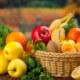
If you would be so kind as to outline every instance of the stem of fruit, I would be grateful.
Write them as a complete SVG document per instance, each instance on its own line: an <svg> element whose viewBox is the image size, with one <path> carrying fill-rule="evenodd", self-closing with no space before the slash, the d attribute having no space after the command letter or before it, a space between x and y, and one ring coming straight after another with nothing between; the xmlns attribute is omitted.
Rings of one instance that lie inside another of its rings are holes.
<svg viewBox="0 0 80 80"><path fill-rule="evenodd" d="M63 22L67 19L69 15L67 15L61 19L61 22Z"/></svg>
<svg viewBox="0 0 80 80"><path fill-rule="evenodd" d="M70 13L66 21L67 24L70 20L71 20L74 15L71 13Z"/></svg>

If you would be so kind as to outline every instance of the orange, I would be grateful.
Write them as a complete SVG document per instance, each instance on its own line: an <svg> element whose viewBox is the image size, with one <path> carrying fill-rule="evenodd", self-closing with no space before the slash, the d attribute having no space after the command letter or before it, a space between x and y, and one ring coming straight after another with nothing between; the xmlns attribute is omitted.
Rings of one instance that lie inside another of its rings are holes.
<svg viewBox="0 0 80 80"><path fill-rule="evenodd" d="M4 51L0 50L0 54L4 53L2 52Z"/></svg>
<svg viewBox="0 0 80 80"><path fill-rule="evenodd" d="M77 40L77 43L80 42L80 36Z"/></svg>
<svg viewBox="0 0 80 80"><path fill-rule="evenodd" d="M16 41L20 43L23 47L24 48L25 48L27 44L27 40L28 41L26 37L23 33L18 31L13 31L15 32L11 32L6 38L6 44L12 41Z"/></svg>
<svg viewBox="0 0 80 80"><path fill-rule="evenodd" d="M61 50L64 54L66 51L68 53L72 53L76 52L76 50L73 43L67 42L61 46Z"/></svg>
<svg viewBox="0 0 80 80"><path fill-rule="evenodd" d="M2 53L2 50L0 50L0 53Z"/></svg>
<svg viewBox="0 0 80 80"><path fill-rule="evenodd" d="M75 44L76 51L79 52L80 52L80 42L79 42Z"/></svg>
<svg viewBox="0 0 80 80"><path fill-rule="evenodd" d="M69 30L68 35L68 39L72 40L77 41L78 38L80 38L80 29L78 28L73 28Z"/></svg>

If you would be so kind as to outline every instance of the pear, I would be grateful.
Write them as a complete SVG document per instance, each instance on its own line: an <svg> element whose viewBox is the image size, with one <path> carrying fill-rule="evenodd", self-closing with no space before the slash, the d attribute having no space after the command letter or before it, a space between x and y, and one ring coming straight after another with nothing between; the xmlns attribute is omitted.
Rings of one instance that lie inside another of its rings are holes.
<svg viewBox="0 0 80 80"><path fill-rule="evenodd" d="M51 36L51 40L55 40L59 42L60 42L59 37L59 29L60 28L56 29L52 32Z"/></svg>
<svg viewBox="0 0 80 80"><path fill-rule="evenodd" d="M61 42L61 41L66 39L65 30L61 28L62 29L57 28L59 29L55 29L52 33L51 36L51 40L55 40L59 42Z"/></svg>

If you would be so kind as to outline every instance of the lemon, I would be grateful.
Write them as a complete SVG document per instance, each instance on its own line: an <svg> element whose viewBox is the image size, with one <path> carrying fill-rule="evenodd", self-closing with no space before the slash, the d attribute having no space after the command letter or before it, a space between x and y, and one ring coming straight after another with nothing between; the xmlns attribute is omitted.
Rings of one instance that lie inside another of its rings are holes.
<svg viewBox="0 0 80 80"><path fill-rule="evenodd" d="M74 46L75 42L72 40L64 40L59 43L62 45L68 42L68 43L72 43Z"/></svg>
<svg viewBox="0 0 80 80"><path fill-rule="evenodd" d="M71 77L77 80L80 80L80 66L79 66L73 70L71 74Z"/></svg>
<svg viewBox="0 0 80 80"><path fill-rule="evenodd" d="M60 44L62 45L66 43L68 41L65 40L63 41L61 41Z"/></svg>

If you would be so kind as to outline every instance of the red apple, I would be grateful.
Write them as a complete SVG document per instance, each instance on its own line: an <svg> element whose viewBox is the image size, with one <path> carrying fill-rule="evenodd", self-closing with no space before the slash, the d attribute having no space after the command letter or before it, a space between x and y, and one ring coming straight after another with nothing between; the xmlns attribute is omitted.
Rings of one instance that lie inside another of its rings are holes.
<svg viewBox="0 0 80 80"><path fill-rule="evenodd" d="M34 42L39 41L37 42L42 41L43 41L46 45L51 38L51 31L48 27L44 26L38 26L36 27L32 30L31 37L33 41Z"/></svg>

